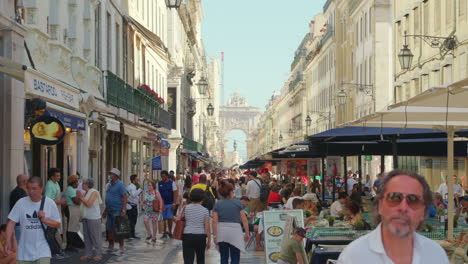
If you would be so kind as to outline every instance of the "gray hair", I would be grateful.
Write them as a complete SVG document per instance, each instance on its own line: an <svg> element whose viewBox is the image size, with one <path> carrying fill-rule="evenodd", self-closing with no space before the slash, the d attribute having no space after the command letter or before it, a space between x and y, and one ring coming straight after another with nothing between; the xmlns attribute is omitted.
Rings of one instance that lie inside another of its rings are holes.
<svg viewBox="0 0 468 264"><path fill-rule="evenodd" d="M418 181L421 185L423 189L423 200L425 207L426 212L432 204L433 200L432 193L428 184L424 177L414 172L402 170L395 169L384 175L378 187L376 198L378 200L384 199L384 196L388 182L393 178L399 176L408 176ZM376 224L381 223L381 216L377 215L375 220ZM378 201L377 203L377 213L378 211Z"/></svg>
<svg viewBox="0 0 468 264"><path fill-rule="evenodd" d="M94 183L95 183L94 179L90 178L86 178L83 182L83 184L86 184L90 189L94 187Z"/></svg>

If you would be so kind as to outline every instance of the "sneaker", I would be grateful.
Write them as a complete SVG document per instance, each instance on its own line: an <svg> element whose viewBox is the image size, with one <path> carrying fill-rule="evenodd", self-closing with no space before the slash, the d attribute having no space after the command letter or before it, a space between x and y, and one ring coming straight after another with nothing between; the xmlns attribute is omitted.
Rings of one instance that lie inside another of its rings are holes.
<svg viewBox="0 0 468 264"><path fill-rule="evenodd" d="M152 237L150 236L146 238L145 242L148 244L150 244L152 240Z"/></svg>
<svg viewBox="0 0 468 264"><path fill-rule="evenodd" d="M121 247L118 252L118 254L122 256L123 255L125 254L126 250L124 247Z"/></svg>
<svg viewBox="0 0 468 264"><path fill-rule="evenodd" d="M65 258L66 257L62 254L56 254L56 256L55 254L53 258L57 260L61 260Z"/></svg>
<svg viewBox="0 0 468 264"><path fill-rule="evenodd" d="M161 239L169 238L168 237L167 233L163 233L163 237L162 235Z"/></svg>
<svg viewBox="0 0 468 264"><path fill-rule="evenodd" d="M167 236L172 239L173 238L172 233L169 233L168 231Z"/></svg>
<svg viewBox="0 0 468 264"><path fill-rule="evenodd" d="M118 250L112 247L109 248L107 248L106 251L108 253L113 253L117 251Z"/></svg>
<svg viewBox="0 0 468 264"><path fill-rule="evenodd" d="M156 238L152 239L151 242L152 244L156 244L157 240Z"/></svg>

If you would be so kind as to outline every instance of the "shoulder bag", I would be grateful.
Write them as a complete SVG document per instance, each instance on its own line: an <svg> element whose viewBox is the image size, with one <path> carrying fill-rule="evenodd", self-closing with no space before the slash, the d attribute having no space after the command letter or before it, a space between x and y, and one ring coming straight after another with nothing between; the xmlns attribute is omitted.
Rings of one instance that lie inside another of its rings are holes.
<svg viewBox="0 0 468 264"><path fill-rule="evenodd" d="M43 230L45 238L48 244L51 251L51 254L54 255L61 253L61 248L56 238L57 229L56 228L52 228L44 225L42 221L39 222L41 222L41 226ZM41 201L41 203L39 211L43 211L46 196L44 195Z"/></svg>
<svg viewBox="0 0 468 264"><path fill-rule="evenodd" d="M181 217L180 219L176 221L175 227L173 233L173 238L177 240L182 240L183 236L183 234L186 222L185 215L185 206L182 211L183 212Z"/></svg>

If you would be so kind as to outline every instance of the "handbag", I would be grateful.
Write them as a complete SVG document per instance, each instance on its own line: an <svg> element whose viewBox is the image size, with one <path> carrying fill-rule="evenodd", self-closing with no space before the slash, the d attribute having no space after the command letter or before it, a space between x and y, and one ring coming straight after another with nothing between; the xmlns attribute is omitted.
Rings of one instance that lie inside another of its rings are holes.
<svg viewBox="0 0 468 264"><path fill-rule="evenodd" d="M45 238L48 244L51 251L51 254L54 255L61 253L61 248L56 238L57 228L53 228L46 226L46 228L41 220L41 226L43 230ZM44 195L41 201L41 203L39 211L43 211L46 196Z"/></svg>
<svg viewBox="0 0 468 264"><path fill-rule="evenodd" d="M160 202L157 200L153 200L152 205L153 210L154 212L158 212L159 213L161 209L160 206Z"/></svg>
<svg viewBox="0 0 468 264"><path fill-rule="evenodd" d="M128 238L130 234L130 223L127 217L125 216L115 216L114 228L114 232L118 238L122 239L124 238Z"/></svg>
<svg viewBox="0 0 468 264"><path fill-rule="evenodd" d="M176 221L175 227L173 233L173 238L177 240L182 240L183 236L183 232L186 224L185 213L185 208L184 206L183 213L180 219Z"/></svg>

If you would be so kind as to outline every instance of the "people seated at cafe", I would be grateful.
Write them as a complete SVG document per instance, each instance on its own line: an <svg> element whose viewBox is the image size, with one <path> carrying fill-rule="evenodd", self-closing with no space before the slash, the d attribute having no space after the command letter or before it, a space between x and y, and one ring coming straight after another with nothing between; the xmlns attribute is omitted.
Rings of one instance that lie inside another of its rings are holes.
<svg viewBox="0 0 468 264"><path fill-rule="evenodd" d="M281 197L279 193L280 187L276 185L275 185L272 187L267 200L268 204L268 206L273 207L277 207L281 202Z"/></svg>
<svg viewBox="0 0 468 264"><path fill-rule="evenodd" d="M355 202L360 206L362 203L362 199L361 194L359 190L359 184L357 183L353 185L350 197L351 200Z"/></svg>
<svg viewBox="0 0 468 264"><path fill-rule="evenodd" d="M434 192L434 197L433 202L436 209L436 210L443 209L447 209L447 205L443 200L443 198L441 194L437 192L435 194Z"/></svg>
<svg viewBox="0 0 468 264"><path fill-rule="evenodd" d="M282 245L279 258L276 264L294 264L301 263L299 264L308 263L305 255L305 250L303 245L303 241L306 235L306 231L302 228L296 228L293 236L284 243Z"/></svg>
<svg viewBox="0 0 468 264"><path fill-rule="evenodd" d="M293 203L292 205L293 200L298 199L296 198L301 198L301 194L302 192L300 187L296 187L293 191L292 195L287 201L284 207L284 209L293 209Z"/></svg>
<svg viewBox="0 0 468 264"><path fill-rule="evenodd" d="M250 200L247 196L243 196L239 199L242 205L247 218L249 227L249 231L253 232L255 234L256 244L256 250L259 251L263 250L261 246L261 235L258 231L260 222L260 218L255 219L255 215L254 212L250 212L249 205Z"/></svg>
<svg viewBox="0 0 468 264"><path fill-rule="evenodd" d="M349 223L354 226L357 221L364 221L359 204L352 200L351 200L347 202L346 201L345 208L346 215L344 219Z"/></svg>
<svg viewBox="0 0 468 264"><path fill-rule="evenodd" d="M317 205L319 202L319 201L316 194L314 193L306 193L302 198L304 201L304 210L308 210L313 214L311 215L315 216L319 215L319 211Z"/></svg>
<svg viewBox="0 0 468 264"><path fill-rule="evenodd" d="M343 191L338 194L338 199L334 202L332 204L330 208L330 212L331 216L336 217L340 217L341 215L345 215L345 210L344 206L347 200L348 196L348 194L347 193Z"/></svg>

